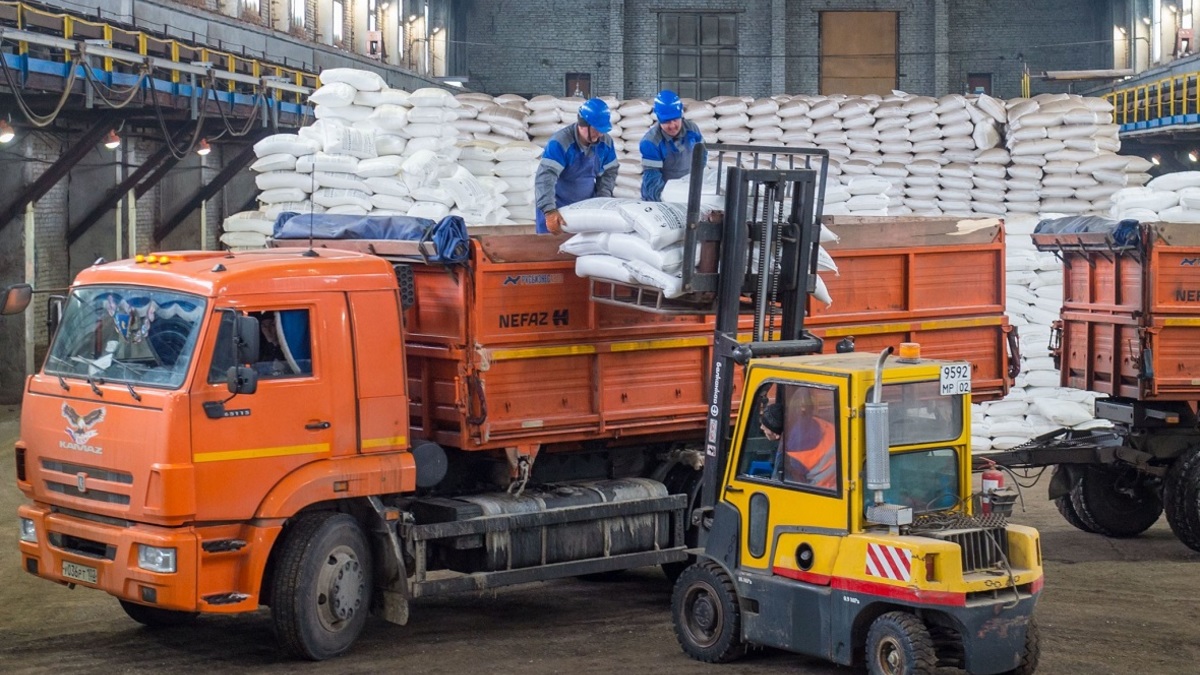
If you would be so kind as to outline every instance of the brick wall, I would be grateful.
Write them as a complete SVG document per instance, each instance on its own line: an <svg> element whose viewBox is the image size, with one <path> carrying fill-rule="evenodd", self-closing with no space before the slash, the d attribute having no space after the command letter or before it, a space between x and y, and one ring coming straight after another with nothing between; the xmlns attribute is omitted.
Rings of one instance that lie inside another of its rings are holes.
<svg viewBox="0 0 1200 675"><path fill-rule="evenodd" d="M472 87L489 93L562 94L565 72L592 72L594 93L628 98L652 96L657 90L657 14L663 11L738 12L739 62L739 94L761 96L782 93L817 93L819 78L819 20L821 11L893 11L899 13L899 88L912 93L937 95L965 91L967 72L992 72L994 93L1008 98L1019 94L1020 54L1037 70L1111 67L1110 0L583 0L576 3L563 0L473 0L468 13L468 64Z"/></svg>

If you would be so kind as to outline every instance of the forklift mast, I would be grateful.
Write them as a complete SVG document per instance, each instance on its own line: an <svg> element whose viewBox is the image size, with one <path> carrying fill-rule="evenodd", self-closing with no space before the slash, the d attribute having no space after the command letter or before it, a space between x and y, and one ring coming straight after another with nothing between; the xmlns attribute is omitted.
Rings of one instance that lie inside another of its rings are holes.
<svg viewBox="0 0 1200 675"><path fill-rule="evenodd" d="M821 353L823 341L803 328L808 295L814 290L825 183L828 175L827 150L723 145L709 145L705 150L715 154L719 190L724 187L724 210L704 217L701 209L705 152L694 152L687 215L683 287L686 292L710 295L716 319L703 478L699 505L702 525L716 503L717 483L724 472L733 430L730 424L735 365L744 367L752 358ZM753 314L753 330L747 343L739 340L740 316ZM705 250L711 255L714 245L719 268L704 264ZM700 546L708 529L701 525Z"/></svg>

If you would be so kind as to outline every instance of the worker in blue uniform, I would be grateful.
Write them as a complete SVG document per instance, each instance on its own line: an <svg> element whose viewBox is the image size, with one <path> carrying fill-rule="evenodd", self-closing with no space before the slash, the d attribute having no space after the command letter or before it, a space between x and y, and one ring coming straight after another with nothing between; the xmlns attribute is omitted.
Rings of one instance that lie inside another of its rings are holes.
<svg viewBox="0 0 1200 675"><path fill-rule="evenodd" d="M664 90L655 97L653 109L657 122L644 134L639 147L643 165L641 196L643 201L660 201L666 181L683 177L690 173L693 153L696 145L703 143L703 137L697 125L683 118L684 103L674 91Z"/></svg>
<svg viewBox="0 0 1200 675"><path fill-rule="evenodd" d="M610 110L605 102L597 97L585 102L579 109L577 121L555 133L545 147L535 179L535 200L537 233L560 233L564 222L558 208L594 197L612 197L617 177L618 162L613 141L608 134L612 127Z"/></svg>

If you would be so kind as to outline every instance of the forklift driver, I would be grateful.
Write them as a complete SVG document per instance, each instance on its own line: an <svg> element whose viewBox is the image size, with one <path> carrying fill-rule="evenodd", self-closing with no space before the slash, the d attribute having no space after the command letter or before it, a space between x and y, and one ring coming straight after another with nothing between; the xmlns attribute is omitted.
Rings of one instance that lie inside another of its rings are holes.
<svg viewBox="0 0 1200 675"><path fill-rule="evenodd" d="M775 476L787 482L831 490L836 488L837 467L836 462L836 438L834 426L827 420L816 414L816 405L809 390L801 388L788 392L789 408L793 413L785 416L783 404L773 403L765 407L759 421L764 433L770 440L781 439L780 455L776 462Z"/></svg>

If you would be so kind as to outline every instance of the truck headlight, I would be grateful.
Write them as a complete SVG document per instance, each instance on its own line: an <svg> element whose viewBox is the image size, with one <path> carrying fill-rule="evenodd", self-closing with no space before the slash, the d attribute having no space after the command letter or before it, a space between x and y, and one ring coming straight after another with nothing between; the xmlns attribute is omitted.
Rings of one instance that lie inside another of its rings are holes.
<svg viewBox="0 0 1200 675"><path fill-rule="evenodd" d="M33 520L28 518L19 517L19 525L20 541L34 543L38 542L35 524Z"/></svg>
<svg viewBox="0 0 1200 675"><path fill-rule="evenodd" d="M176 573L177 560L176 549L138 544L138 567L145 570L160 573Z"/></svg>

